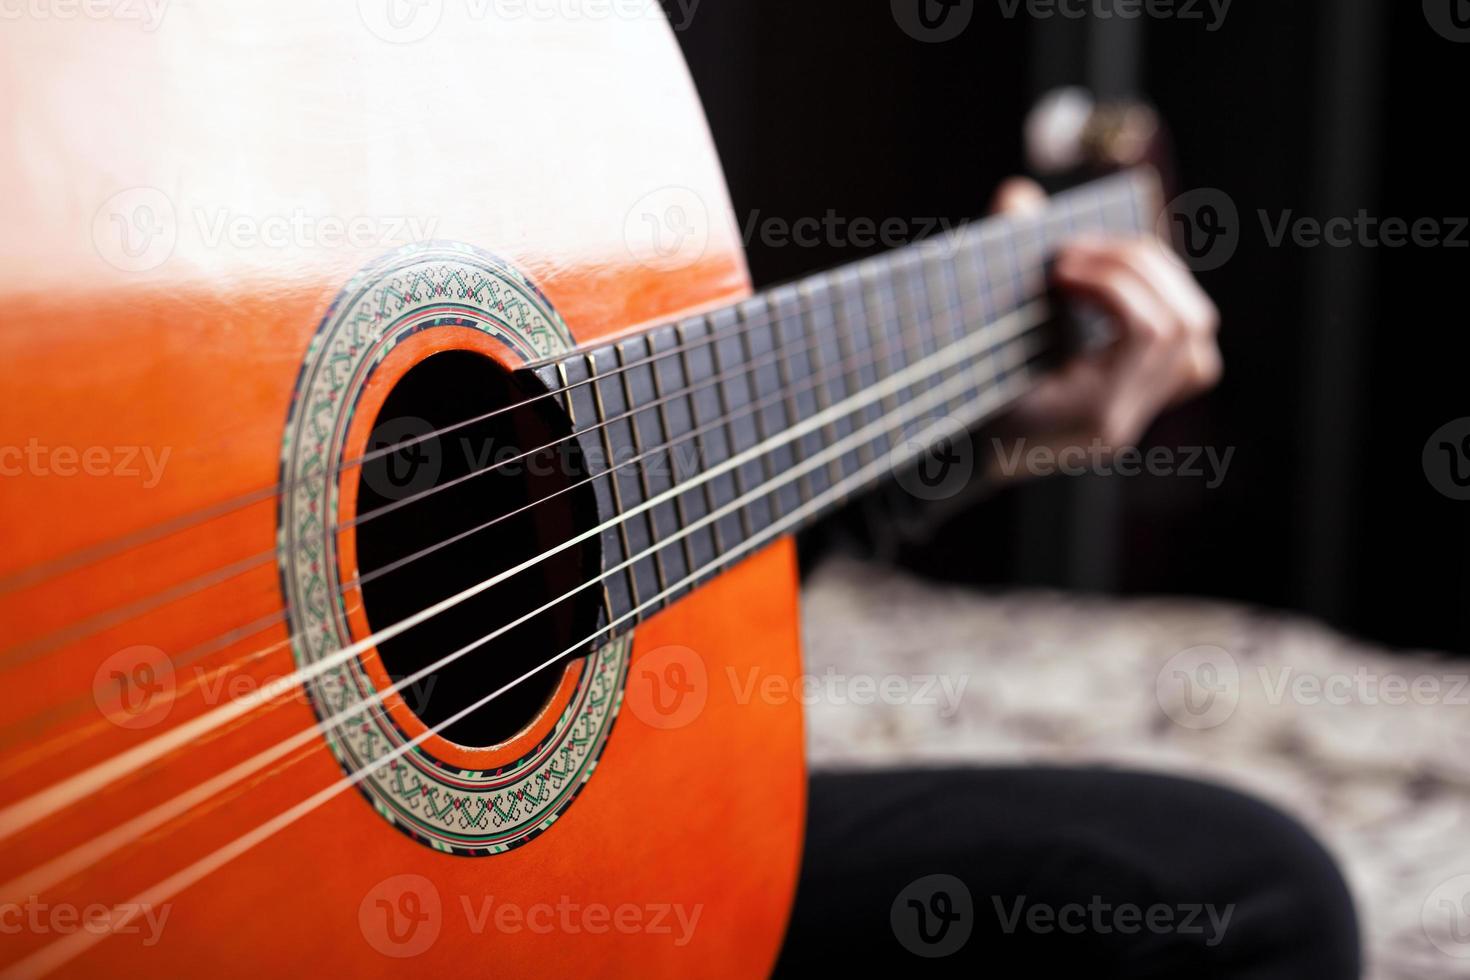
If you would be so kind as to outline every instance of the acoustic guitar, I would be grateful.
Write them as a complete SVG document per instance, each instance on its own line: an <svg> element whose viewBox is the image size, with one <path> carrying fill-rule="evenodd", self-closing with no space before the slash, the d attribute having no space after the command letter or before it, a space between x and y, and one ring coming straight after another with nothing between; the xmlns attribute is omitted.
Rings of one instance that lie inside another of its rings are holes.
<svg viewBox="0 0 1470 980"><path fill-rule="evenodd" d="M9 21L3 34L4 196L0 600L0 962L5 976L263 976L308 969L333 975L762 974L775 962L800 861L805 785L794 533L1023 393L1061 348L1045 285L1056 243L1085 229L1133 234L1153 227L1159 192L1149 172L1124 172L1059 196L1040 214L987 220L754 296L718 161L673 35L653 2L548 13L535 5L254 0L247 4L50 5Z"/></svg>

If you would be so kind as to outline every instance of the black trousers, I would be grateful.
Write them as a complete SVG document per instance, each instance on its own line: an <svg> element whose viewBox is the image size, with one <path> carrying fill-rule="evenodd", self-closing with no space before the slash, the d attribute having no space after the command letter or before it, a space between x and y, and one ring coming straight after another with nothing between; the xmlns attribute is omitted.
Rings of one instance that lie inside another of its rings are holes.
<svg viewBox="0 0 1470 980"><path fill-rule="evenodd" d="M1359 942L1352 900L1334 861L1301 825L1258 800L1218 786L1163 776L1096 769L1025 769L1020 768L818 774L812 778L805 857L789 932L777 968L777 976L809 976L850 964L876 976L949 974L977 977L1353 978L1359 975Z"/></svg>

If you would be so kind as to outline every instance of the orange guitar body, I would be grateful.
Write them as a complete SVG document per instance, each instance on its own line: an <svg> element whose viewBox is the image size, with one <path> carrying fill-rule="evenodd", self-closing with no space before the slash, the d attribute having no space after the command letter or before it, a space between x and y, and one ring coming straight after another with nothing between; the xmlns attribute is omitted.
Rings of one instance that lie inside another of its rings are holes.
<svg viewBox="0 0 1470 980"><path fill-rule="evenodd" d="M747 296L750 287L719 164L671 31L658 16L507 14L450 0L380 16L385 4L258 0L164 8L160 20L31 18L8 23L3 38L3 328L0 332L0 513L0 670L0 809L30 817L0 828L0 966L24 975L265 976L283 973L458 975L762 975L778 952L799 866L805 786L801 713L793 692L800 667L794 551L789 539L759 551L636 629L599 754L554 820L501 854L444 853L394 826L356 787L334 795L235 853L221 850L344 778L343 764L320 735L114 848L115 830L317 723L320 714L298 688L61 806L26 809L38 795L297 669L276 560L280 513L274 492L302 366L344 289L382 257L425 236L499 257L537 286L579 347ZM507 743L471 749L432 735L421 746L450 768L491 770L533 753L577 696L593 660L573 661L541 715ZM513 368L521 355L483 329L428 329L383 357L360 397L370 409L409 368L443 349L474 349ZM89 920L172 881L165 907L92 937ZM133 678L149 663L146 709L119 714L106 702L111 663ZM637 237L677 232L693 221L697 240L682 252ZM342 600L355 638L372 633L353 589ZM350 579L355 546L351 529L340 533L339 577ZM422 731L400 698L387 705L405 730ZM344 479L338 518L352 517L353 483ZM360 421L344 438L360 452L368 435ZM362 669L383 673L371 650Z"/></svg>

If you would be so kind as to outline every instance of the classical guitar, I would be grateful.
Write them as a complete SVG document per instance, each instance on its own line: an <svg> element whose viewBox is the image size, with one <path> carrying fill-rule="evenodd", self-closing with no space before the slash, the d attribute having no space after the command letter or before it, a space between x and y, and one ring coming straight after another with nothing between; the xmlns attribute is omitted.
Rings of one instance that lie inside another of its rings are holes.
<svg viewBox="0 0 1470 980"><path fill-rule="evenodd" d="M1134 233L1152 226L1159 196L1148 172L1124 172L1059 196L1040 214L986 221L754 296L719 166L675 41L662 18L501 16L492 5L257 2L137 7L138 19L27 17L6 24L4 189L0 601L0 963L6 975L260 976L299 968L339 974L764 973L778 951L800 857L804 779L793 533L921 455L934 432L977 422L1023 392L1059 349L1046 294L1046 263L1060 240L1084 229Z"/></svg>

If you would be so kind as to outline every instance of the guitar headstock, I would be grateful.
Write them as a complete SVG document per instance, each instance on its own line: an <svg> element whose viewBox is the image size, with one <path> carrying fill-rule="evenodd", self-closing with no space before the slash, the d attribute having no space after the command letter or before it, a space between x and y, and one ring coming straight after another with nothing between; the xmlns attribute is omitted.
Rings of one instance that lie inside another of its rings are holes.
<svg viewBox="0 0 1470 980"><path fill-rule="evenodd" d="M1025 125L1025 146L1028 163L1048 189L1054 191L1125 169L1151 168L1158 176L1160 197L1155 212L1174 194L1172 148L1167 129L1156 109L1139 99L1097 100L1085 88L1069 87L1052 90L1042 97L1028 114Z"/></svg>

